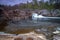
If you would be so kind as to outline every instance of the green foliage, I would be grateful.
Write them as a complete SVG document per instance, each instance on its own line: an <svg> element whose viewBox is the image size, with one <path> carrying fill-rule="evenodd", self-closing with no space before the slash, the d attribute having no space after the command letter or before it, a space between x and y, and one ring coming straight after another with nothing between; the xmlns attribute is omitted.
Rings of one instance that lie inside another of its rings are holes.
<svg viewBox="0 0 60 40"><path fill-rule="evenodd" d="M36 9L48 9L49 10L54 9L54 5L50 4L49 6L48 2L45 3L40 1L38 6L38 3L35 1L37 0L33 0L35 3L33 6L32 3L26 4L27 6L28 4L27 8Z"/></svg>
<svg viewBox="0 0 60 40"><path fill-rule="evenodd" d="M48 3L49 2L43 3L41 1L40 6L39 8L42 9L46 9L50 10L54 8L53 6L55 6L51 4L50 6Z"/></svg>
<svg viewBox="0 0 60 40"><path fill-rule="evenodd" d="M48 5L50 4L47 2L43 3L45 2L39 1L39 5L37 2L37 0L33 0L33 2L29 3L27 0L27 4L22 3L22 4L15 5L11 7L9 5L9 9L15 10L16 9L29 9L27 8L32 9L48 9L49 10L54 9L54 5L52 4Z"/></svg>

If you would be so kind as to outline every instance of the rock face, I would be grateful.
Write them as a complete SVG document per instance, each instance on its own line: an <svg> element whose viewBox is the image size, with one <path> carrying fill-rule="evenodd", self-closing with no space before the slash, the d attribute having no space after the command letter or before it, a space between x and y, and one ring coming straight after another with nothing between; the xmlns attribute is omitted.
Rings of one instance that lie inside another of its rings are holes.
<svg viewBox="0 0 60 40"><path fill-rule="evenodd" d="M33 32L29 32L31 33L21 34L13 36L11 35L2 35L0 36L0 40L47 40L45 36L46 35L41 34L37 34ZM7 37L4 37L5 36Z"/></svg>
<svg viewBox="0 0 60 40"><path fill-rule="evenodd" d="M7 15L6 17L4 9L0 8L0 31L4 29L6 27L8 20L7 19Z"/></svg>

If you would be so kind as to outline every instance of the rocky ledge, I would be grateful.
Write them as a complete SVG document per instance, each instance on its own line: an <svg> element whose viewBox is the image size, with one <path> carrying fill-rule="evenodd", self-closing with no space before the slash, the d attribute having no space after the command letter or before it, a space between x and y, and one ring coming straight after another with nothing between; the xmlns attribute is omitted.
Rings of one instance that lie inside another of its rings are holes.
<svg viewBox="0 0 60 40"><path fill-rule="evenodd" d="M12 34L0 34L0 40L47 40L44 34L38 34L34 32L29 32L31 33L20 34L16 35Z"/></svg>

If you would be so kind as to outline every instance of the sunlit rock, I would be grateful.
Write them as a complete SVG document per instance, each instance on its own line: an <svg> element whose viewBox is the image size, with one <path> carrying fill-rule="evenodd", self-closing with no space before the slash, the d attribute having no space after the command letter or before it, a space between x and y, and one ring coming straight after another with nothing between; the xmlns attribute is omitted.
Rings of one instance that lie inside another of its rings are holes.
<svg viewBox="0 0 60 40"><path fill-rule="evenodd" d="M47 40L45 35L41 34L37 34L34 32L29 32L31 33L21 34L17 35L20 37L21 36L26 39L29 40Z"/></svg>

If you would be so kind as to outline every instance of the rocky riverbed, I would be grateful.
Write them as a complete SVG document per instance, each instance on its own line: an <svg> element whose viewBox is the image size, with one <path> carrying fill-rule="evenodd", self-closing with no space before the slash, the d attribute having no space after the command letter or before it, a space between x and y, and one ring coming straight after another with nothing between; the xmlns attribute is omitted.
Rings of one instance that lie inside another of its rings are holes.
<svg viewBox="0 0 60 40"><path fill-rule="evenodd" d="M38 21L26 20L28 21L24 20L22 21L9 21L7 26L4 28L3 32L11 34L18 34L16 35L28 33L34 31L36 33L40 34L44 34L45 36L48 40L52 40L54 36L54 38L56 37L53 35L56 35L52 33L57 30L55 29L58 27L60 27L60 23L53 22L43 21ZM1 36L0 35L0 37L1 37Z"/></svg>
<svg viewBox="0 0 60 40"><path fill-rule="evenodd" d="M23 21L10 21L6 27L5 28L6 30L11 31L17 30L20 29L36 29L43 28L54 27L55 28L60 26L60 23L51 22L45 21L46 22L42 21L36 21L26 20L28 21L25 20Z"/></svg>

